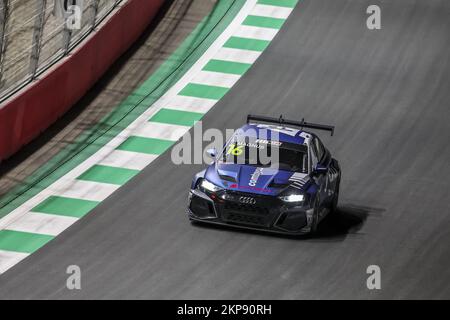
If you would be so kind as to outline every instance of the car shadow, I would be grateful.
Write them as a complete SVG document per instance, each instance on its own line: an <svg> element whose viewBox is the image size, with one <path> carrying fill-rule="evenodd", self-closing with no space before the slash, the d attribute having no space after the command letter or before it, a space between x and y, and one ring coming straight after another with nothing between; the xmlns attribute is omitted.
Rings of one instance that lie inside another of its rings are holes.
<svg viewBox="0 0 450 320"><path fill-rule="evenodd" d="M321 221L315 234L311 235L304 235L296 236L273 233L262 231L247 229L242 229L231 226L221 225L215 225L198 222L193 222L192 224L197 227L214 229L223 231L245 233L280 238L295 240L328 241L342 241L349 235L363 235L359 232L366 220L371 215L378 216L386 209L362 206L351 204L344 204L339 206L336 212L329 215Z"/></svg>
<svg viewBox="0 0 450 320"><path fill-rule="evenodd" d="M360 230L363 226L367 218L372 215L375 216L379 216L386 209L362 206L351 204L344 204L339 206L335 213L327 216L319 225L316 234L307 237L312 240L343 240L349 235L361 235Z"/></svg>

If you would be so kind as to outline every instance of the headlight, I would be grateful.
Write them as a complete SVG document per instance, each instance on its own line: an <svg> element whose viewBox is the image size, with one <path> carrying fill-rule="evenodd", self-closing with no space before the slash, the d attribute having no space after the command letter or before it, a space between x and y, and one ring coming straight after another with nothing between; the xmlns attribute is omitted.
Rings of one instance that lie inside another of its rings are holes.
<svg viewBox="0 0 450 320"><path fill-rule="evenodd" d="M205 179L204 178L200 184L200 187L208 191L212 192L216 192L222 189L218 186L212 183Z"/></svg>
<svg viewBox="0 0 450 320"><path fill-rule="evenodd" d="M303 202L305 200L305 196L302 194L290 194L292 195L282 196L281 195L280 199L285 202L291 202L289 203L296 202Z"/></svg>

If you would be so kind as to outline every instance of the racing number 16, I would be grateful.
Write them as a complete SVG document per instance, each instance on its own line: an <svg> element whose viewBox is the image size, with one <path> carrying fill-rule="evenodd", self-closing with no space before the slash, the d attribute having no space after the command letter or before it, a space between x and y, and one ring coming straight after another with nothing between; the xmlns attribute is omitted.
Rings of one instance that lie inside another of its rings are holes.
<svg viewBox="0 0 450 320"><path fill-rule="evenodd" d="M231 144L227 153L232 155L237 156L241 155L243 151L243 145L239 146L235 144Z"/></svg>

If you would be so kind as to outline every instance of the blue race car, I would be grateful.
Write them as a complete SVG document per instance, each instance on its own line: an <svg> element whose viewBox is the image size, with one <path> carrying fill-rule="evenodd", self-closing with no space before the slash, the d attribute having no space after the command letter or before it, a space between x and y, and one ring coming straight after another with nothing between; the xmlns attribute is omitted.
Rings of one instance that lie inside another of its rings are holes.
<svg viewBox="0 0 450 320"><path fill-rule="evenodd" d="M208 149L208 154L215 160L207 169L200 172L193 179L189 196L188 216L191 221L195 221L295 235L314 233L317 229L319 223L327 214L336 210L338 201L341 172L338 162L324 146L321 141L315 134L302 130L306 128L330 131L332 136L335 127L287 119L248 115L246 124L235 132L219 153L216 149ZM265 154L265 159L260 155L263 150Z"/></svg>

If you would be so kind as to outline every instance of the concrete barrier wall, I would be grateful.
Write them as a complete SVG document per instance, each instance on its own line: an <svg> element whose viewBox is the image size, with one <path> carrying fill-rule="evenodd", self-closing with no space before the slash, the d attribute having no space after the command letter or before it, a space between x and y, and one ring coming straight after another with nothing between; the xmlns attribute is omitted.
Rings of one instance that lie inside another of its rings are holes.
<svg viewBox="0 0 450 320"><path fill-rule="evenodd" d="M152 20L165 0L128 0L112 17L99 27L98 31L93 33L78 47L73 50L68 57L63 59L44 74L39 79L5 102L0 107L0 161L10 156L45 130L77 102L86 93L114 62L124 53L146 28Z"/></svg>

